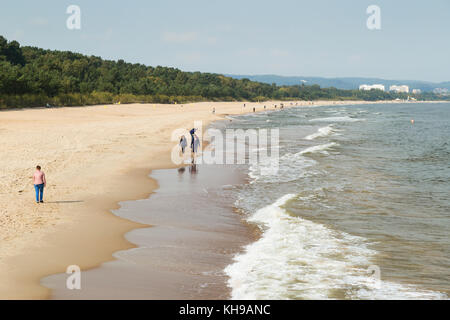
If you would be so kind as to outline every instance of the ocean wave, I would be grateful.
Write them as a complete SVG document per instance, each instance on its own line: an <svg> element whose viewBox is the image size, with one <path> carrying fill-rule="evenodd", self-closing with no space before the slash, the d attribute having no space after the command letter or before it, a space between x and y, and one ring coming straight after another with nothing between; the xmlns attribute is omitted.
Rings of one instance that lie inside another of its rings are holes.
<svg viewBox="0 0 450 320"><path fill-rule="evenodd" d="M338 117L330 117L311 119L308 121L313 122L354 122L363 121L366 119L362 119L352 118L348 116L340 116Z"/></svg>
<svg viewBox="0 0 450 320"><path fill-rule="evenodd" d="M306 170L318 163L315 160L305 157L299 153L287 153L278 158L269 158L264 161L260 161L249 166L249 171L248 175L252 179L250 183L260 182L271 183L284 183L295 180L310 175L315 175L317 172L313 170Z"/></svg>
<svg viewBox="0 0 450 320"><path fill-rule="evenodd" d="M338 146L338 144L334 142L329 143L325 144L309 147L299 153L301 155L309 154L310 153L319 153L328 154L327 150L336 146Z"/></svg>
<svg viewBox="0 0 450 320"><path fill-rule="evenodd" d="M263 161L259 161L255 163L250 164L248 174L251 179L250 183L252 184L256 182L275 183L284 183L297 180L297 179L318 174L321 172L309 169L318 163L314 160L305 156L306 154L317 153L328 155L328 149L339 145L334 142L311 147L296 153L287 153L277 158L268 158Z"/></svg>
<svg viewBox="0 0 450 320"><path fill-rule="evenodd" d="M331 126L333 125L328 125L328 126L320 128L319 128L317 132L309 135L305 137L305 140L313 140L320 137L325 137L331 135L333 132L334 134L334 128Z"/></svg>
<svg viewBox="0 0 450 320"><path fill-rule="evenodd" d="M245 247L245 252L234 257L234 263L226 267L225 272L229 277L228 284L232 290L232 299L327 299L335 297L336 291L341 293L340 298L375 299L445 299L447 295L437 292L420 290L412 286L406 286L376 279L369 274L372 259L377 252L368 248L366 239L341 232L335 231L321 224L316 223L289 214L283 207L289 201L295 198L295 194L287 194L268 206L258 210L248 218L249 222L256 223L264 233L259 240Z"/></svg>

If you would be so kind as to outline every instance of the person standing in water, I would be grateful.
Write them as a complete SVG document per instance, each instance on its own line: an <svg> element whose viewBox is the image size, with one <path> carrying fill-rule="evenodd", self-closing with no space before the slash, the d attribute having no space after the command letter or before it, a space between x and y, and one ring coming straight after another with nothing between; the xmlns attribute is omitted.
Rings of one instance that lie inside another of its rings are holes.
<svg viewBox="0 0 450 320"><path fill-rule="evenodd" d="M191 142L190 146L193 152L194 150L194 137L195 133L197 130L198 129L194 128L189 131L189 132L191 136Z"/></svg>
<svg viewBox="0 0 450 320"><path fill-rule="evenodd" d="M183 154L185 153L185 149L187 145L186 137L183 135L180 140L180 144L181 150Z"/></svg>
<svg viewBox="0 0 450 320"><path fill-rule="evenodd" d="M198 149L200 145L200 141L197 135L194 135L193 151L193 152L195 155L198 151Z"/></svg>
<svg viewBox="0 0 450 320"><path fill-rule="evenodd" d="M191 146L192 152L191 151L192 162L194 165L195 161L195 157L197 152L200 145L200 141L197 135L195 133L192 138L192 142Z"/></svg>
<svg viewBox="0 0 450 320"><path fill-rule="evenodd" d="M35 172L33 176L33 183L35 188L36 196L36 203L43 203L43 197L44 187L46 187L46 179L45 174L42 170L41 172L41 167L38 165Z"/></svg>

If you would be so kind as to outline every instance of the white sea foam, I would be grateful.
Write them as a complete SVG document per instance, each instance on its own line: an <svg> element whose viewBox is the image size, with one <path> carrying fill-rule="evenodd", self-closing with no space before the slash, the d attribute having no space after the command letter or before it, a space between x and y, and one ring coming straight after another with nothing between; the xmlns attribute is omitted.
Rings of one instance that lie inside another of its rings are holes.
<svg viewBox="0 0 450 320"><path fill-rule="evenodd" d="M334 129L333 129L332 125L328 125L328 126L320 128L319 128L317 132L309 135L304 138L307 140L313 140L320 137L325 137L330 135L334 133Z"/></svg>
<svg viewBox="0 0 450 320"><path fill-rule="evenodd" d="M261 181L271 183L282 183L291 181L310 175L316 174L317 172L313 170L305 170L313 166L317 163L315 160L305 157L299 153L286 153L278 159L269 158L264 161L260 161L257 163L252 163L249 167L249 177L253 180L249 183L253 183L257 181ZM276 174L273 174L274 168L278 168Z"/></svg>
<svg viewBox="0 0 450 320"><path fill-rule="evenodd" d="M352 118L348 116L340 116L338 117L330 117L311 119L308 121L313 122L353 122L362 121L365 119L360 119Z"/></svg>
<svg viewBox="0 0 450 320"><path fill-rule="evenodd" d="M340 293L340 297L362 299L388 299L392 298L409 299L445 299L446 295L436 292L420 290L412 286L405 286L395 283L375 279L368 273L368 268L371 264L371 258L377 253L367 247L367 240L345 233L332 230L323 225L291 215L281 207L296 196L292 194L287 194L272 204L257 211L247 220L257 224L263 232L262 237L257 241L247 246L244 253L236 256L233 263L224 270L229 277L228 285L232 288L232 299L326 299L335 297L336 292Z"/></svg>
<svg viewBox="0 0 450 320"><path fill-rule="evenodd" d="M303 177L315 175L320 172L309 169L317 163L316 161L305 156L306 154L317 153L328 155L328 149L339 145L333 142L329 143L310 147L296 153L287 153L279 157L279 159L273 158L268 158L264 161L260 161L256 163L252 163L249 167L249 176L252 180L249 183L254 183L258 181L273 183L283 183L296 180ZM276 173L274 171L276 167Z"/></svg>
<svg viewBox="0 0 450 320"><path fill-rule="evenodd" d="M327 150L336 146L338 146L338 144L334 142L329 143L310 147L309 147L305 149L298 154L303 155L311 153L319 153L328 154Z"/></svg>

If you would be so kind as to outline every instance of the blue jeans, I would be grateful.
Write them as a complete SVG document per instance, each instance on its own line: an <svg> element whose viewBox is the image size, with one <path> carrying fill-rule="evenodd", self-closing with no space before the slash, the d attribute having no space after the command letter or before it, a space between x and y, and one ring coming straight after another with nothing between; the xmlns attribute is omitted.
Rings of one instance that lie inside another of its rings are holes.
<svg viewBox="0 0 450 320"><path fill-rule="evenodd" d="M34 185L36 193L36 202L43 201L43 194L44 188L44 184L40 184L38 185Z"/></svg>

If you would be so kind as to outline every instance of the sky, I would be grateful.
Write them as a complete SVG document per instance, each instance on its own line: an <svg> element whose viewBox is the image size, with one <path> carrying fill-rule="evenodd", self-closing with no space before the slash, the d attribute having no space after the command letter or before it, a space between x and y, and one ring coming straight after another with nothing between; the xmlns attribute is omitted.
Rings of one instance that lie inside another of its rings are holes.
<svg viewBox="0 0 450 320"><path fill-rule="evenodd" d="M271 74L290 76L347 77L377 77L386 79L431 81L435 82L450 81L450 0L423 1L419 0L270 0L162 0L130 0L126 1L110 0L45 0L35 1L15 0L3 2L0 11L0 34L10 40L17 40L23 45L30 45L47 49L68 50L115 60L122 59L128 62L175 67L183 70L244 75ZM70 15L66 13L68 5L78 5L81 10L81 29L69 30L65 24ZM369 30L366 23L370 15L366 11L371 4L380 7L381 30Z"/></svg>

